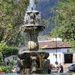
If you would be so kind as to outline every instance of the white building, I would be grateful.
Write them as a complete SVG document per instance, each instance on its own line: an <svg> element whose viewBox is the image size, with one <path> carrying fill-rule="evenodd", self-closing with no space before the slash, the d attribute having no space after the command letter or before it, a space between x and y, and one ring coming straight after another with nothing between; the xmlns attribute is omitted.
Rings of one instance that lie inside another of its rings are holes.
<svg viewBox="0 0 75 75"><path fill-rule="evenodd" d="M39 41L39 48L40 48L45 52L49 52L49 56L48 59L49 59L51 64L56 65L55 63L57 60L58 64L61 63L63 64L68 63L73 63L75 60L74 58L75 54L71 53L68 53L69 49L71 49L71 47L67 42L63 41L61 40L63 39L57 38L55 39L54 37L53 39L47 40Z"/></svg>

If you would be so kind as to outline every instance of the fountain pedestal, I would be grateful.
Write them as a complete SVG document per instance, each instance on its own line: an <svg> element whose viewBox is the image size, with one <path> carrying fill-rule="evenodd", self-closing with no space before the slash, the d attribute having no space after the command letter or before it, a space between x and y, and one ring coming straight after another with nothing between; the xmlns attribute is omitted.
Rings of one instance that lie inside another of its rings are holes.
<svg viewBox="0 0 75 75"><path fill-rule="evenodd" d="M26 13L25 18L24 22L25 20L25 24L21 26L21 30L25 33L27 34L28 42L28 46L27 44L28 51L19 51L18 56L20 59L18 62L18 64L20 68L20 72L23 74L34 74L32 73L41 74L46 74L44 73L48 74L49 67L50 61L47 59L49 55L49 53L40 51L38 50L39 48L38 39L37 41L38 33L42 31L43 31L45 27L44 26L39 24L41 19L40 14L39 12L33 9L33 7L31 7L31 10L27 10Z"/></svg>

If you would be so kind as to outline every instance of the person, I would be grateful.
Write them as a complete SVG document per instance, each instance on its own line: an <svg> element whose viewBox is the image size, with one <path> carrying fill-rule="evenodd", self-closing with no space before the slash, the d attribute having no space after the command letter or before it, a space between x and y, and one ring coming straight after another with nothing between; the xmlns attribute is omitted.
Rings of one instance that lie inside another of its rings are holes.
<svg viewBox="0 0 75 75"><path fill-rule="evenodd" d="M13 73L17 73L17 68L16 67L12 67L14 68L10 71Z"/></svg>
<svg viewBox="0 0 75 75"><path fill-rule="evenodd" d="M59 69L59 73L63 73L63 67L61 63L60 62Z"/></svg>
<svg viewBox="0 0 75 75"><path fill-rule="evenodd" d="M58 73L59 71L59 67L57 67L59 66L55 67L55 72Z"/></svg>

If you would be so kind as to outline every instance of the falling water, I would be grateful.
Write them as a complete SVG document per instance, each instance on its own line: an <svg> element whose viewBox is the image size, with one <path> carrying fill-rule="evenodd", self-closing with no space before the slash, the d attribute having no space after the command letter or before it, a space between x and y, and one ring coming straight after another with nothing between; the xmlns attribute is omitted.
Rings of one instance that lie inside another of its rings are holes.
<svg viewBox="0 0 75 75"><path fill-rule="evenodd" d="M30 0L29 5L27 10L32 10L32 8L35 9L36 8L36 4L35 6L34 0Z"/></svg>

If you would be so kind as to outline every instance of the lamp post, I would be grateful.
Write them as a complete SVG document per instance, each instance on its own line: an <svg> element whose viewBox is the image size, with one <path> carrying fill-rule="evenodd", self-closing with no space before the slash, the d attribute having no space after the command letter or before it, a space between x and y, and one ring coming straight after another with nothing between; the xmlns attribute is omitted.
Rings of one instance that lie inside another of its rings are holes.
<svg viewBox="0 0 75 75"><path fill-rule="evenodd" d="M55 64L58 65L57 56L57 37L56 39L56 59Z"/></svg>

